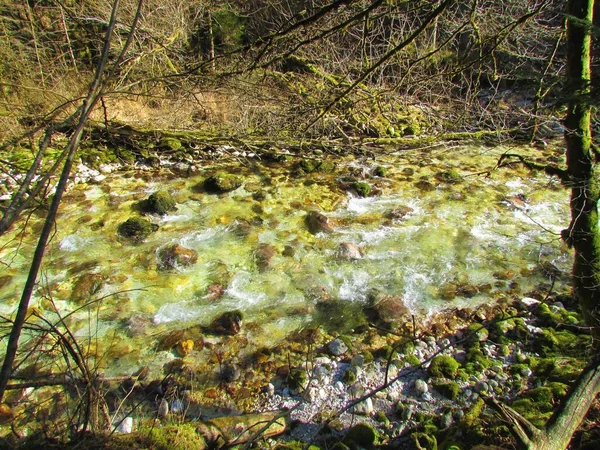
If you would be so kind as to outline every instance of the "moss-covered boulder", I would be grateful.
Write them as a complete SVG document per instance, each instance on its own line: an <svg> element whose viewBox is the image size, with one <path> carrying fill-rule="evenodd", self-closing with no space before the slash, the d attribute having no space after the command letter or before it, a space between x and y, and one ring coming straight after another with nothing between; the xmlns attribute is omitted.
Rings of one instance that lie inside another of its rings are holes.
<svg viewBox="0 0 600 450"><path fill-rule="evenodd" d="M463 178L460 174L456 169L451 169L451 170L439 172L435 174L435 178L440 181L446 183L451 184L455 184L461 182Z"/></svg>
<svg viewBox="0 0 600 450"><path fill-rule="evenodd" d="M277 250L272 244L263 243L258 246L255 252L254 256L257 267L262 271L266 270L269 266L273 257L277 255Z"/></svg>
<svg viewBox="0 0 600 450"><path fill-rule="evenodd" d="M171 270L177 268L187 267L196 263L198 259L198 254L196 250L187 248L175 243L173 243L159 249L157 253L158 264L161 269L166 270Z"/></svg>
<svg viewBox="0 0 600 450"><path fill-rule="evenodd" d="M356 446L366 449L375 447L374 446L378 443L379 437L378 431L370 425L366 423L359 423L351 428L346 435L344 441L347 444L352 448Z"/></svg>
<svg viewBox="0 0 600 450"><path fill-rule="evenodd" d="M150 195L146 201L145 208L147 212L156 214L160 215L164 215L177 209L175 201L170 193L166 191L161 190L154 193Z"/></svg>
<svg viewBox="0 0 600 450"><path fill-rule="evenodd" d="M439 382L433 383L434 389L443 396L451 400L456 400L461 391L461 389L458 383L452 381L450 382Z"/></svg>
<svg viewBox="0 0 600 450"><path fill-rule="evenodd" d="M438 355L432 359L428 369L428 373L430 377L443 378L447 378L452 379L457 375L460 365L453 357L445 355Z"/></svg>
<svg viewBox="0 0 600 450"><path fill-rule="evenodd" d="M152 223L148 220L140 217L132 217L118 226L118 234L135 242L141 242L153 232L157 230L158 226Z"/></svg>
<svg viewBox="0 0 600 450"><path fill-rule="evenodd" d="M211 176L206 179L203 184L204 188L207 192L216 193L223 193L232 191L240 187L243 183L241 177L223 172L219 172Z"/></svg>
<svg viewBox="0 0 600 450"><path fill-rule="evenodd" d="M352 189L356 192L356 194L361 197L366 197L370 195L372 190L371 185L368 183L361 181L357 182L356 182L352 185Z"/></svg>
<svg viewBox="0 0 600 450"><path fill-rule="evenodd" d="M180 149L181 149L182 145L181 141L179 139L172 137L168 137L161 139L159 145L160 147L171 151L176 151Z"/></svg>
<svg viewBox="0 0 600 450"><path fill-rule="evenodd" d="M104 283L104 276L98 273L87 273L78 278L73 287L71 294L70 299L78 303L82 303L90 300L90 298L101 290Z"/></svg>

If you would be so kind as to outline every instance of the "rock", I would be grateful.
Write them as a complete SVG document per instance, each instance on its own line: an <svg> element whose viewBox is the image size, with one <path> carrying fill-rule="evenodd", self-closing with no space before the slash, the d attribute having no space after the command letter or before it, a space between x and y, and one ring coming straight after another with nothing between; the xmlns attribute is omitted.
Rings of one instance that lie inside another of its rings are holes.
<svg viewBox="0 0 600 450"><path fill-rule="evenodd" d="M382 322L385 324L397 323L410 318L410 312L400 297L391 295L384 294L377 292L370 292L367 297L367 307L364 311L372 322Z"/></svg>
<svg viewBox="0 0 600 450"><path fill-rule="evenodd" d="M241 371L236 365L232 364L225 364L222 368L220 373L220 377L223 382L229 383L233 382L239 379L241 375Z"/></svg>
<svg viewBox="0 0 600 450"><path fill-rule="evenodd" d="M133 418L128 416L121 420L113 424L113 426L116 426L115 431L117 433L125 434L129 434L132 433L133 427Z"/></svg>
<svg viewBox="0 0 600 450"><path fill-rule="evenodd" d="M268 268L270 264L272 258L277 254L277 250L273 245L264 243L259 245L255 252L254 256L257 267L262 271Z"/></svg>
<svg viewBox="0 0 600 450"><path fill-rule="evenodd" d="M145 219L138 217L132 217L118 226L118 234L135 242L141 242L150 234L158 229L158 226Z"/></svg>
<svg viewBox="0 0 600 450"><path fill-rule="evenodd" d="M158 406L157 412L157 416L160 418L165 418L168 416L169 412L169 405L167 401L163 398L160 402Z"/></svg>
<svg viewBox="0 0 600 450"><path fill-rule="evenodd" d="M319 388L315 386L310 386L305 390L303 394L303 398L310 403L313 403L319 400L324 397L324 392Z"/></svg>
<svg viewBox="0 0 600 450"><path fill-rule="evenodd" d="M410 207L406 206L401 206L399 207L394 209L386 213L385 217L391 220L401 220L414 211L414 209Z"/></svg>
<svg viewBox="0 0 600 450"><path fill-rule="evenodd" d="M352 358L351 362L352 366L358 367L362 367L364 365L365 361L365 357L362 355L356 355Z"/></svg>
<svg viewBox="0 0 600 450"><path fill-rule="evenodd" d="M373 446L377 444L379 437L377 430L370 425L366 423L359 423L351 428L345 436L345 440L347 440L354 444L350 446L353 447L357 446L364 449L373 448Z"/></svg>
<svg viewBox="0 0 600 450"><path fill-rule="evenodd" d="M198 259L198 254L196 250L187 248L175 243L173 243L159 249L157 252L158 265L163 270L171 270L180 267L187 267L196 263Z"/></svg>
<svg viewBox="0 0 600 450"><path fill-rule="evenodd" d="M424 380L418 379L414 381L414 388L417 395L420 396L427 392L428 392L428 385L427 384Z"/></svg>
<svg viewBox="0 0 600 450"><path fill-rule="evenodd" d="M453 419L452 414L453 413L449 412L445 414L440 418L440 428L445 429L449 428L454 423Z"/></svg>
<svg viewBox="0 0 600 450"><path fill-rule="evenodd" d="M212 332L217 334L234 335L238 334L241 330L243 315L240 310L235 310L228 312L224 313L212 321L210 328Z"/></svg>
<svg viewBox="0 0 600 450"><path fill-rule="evenodd" d="M232 191L238 188L242 185L242 179L236 175L219 172L205 180L203 185L205 190L212 193L223 193Z"/></svg>
<svg viewBox="0 0 600 450"><path fill-rule="evenodd" d="M194 341L192 340L181 340L176 344L175 349L179 356L184 357L188 355L194 348Z"/></svg>
<svg viewBox="0 0 600 450"><path fill-rule="evenodd" d="M453 357L444 355L438 355L433 358L429 366L428 370L428 374L430 377L443 378L453 379L457 375L460 365Z"/></svg>
<svg viewBox="0 0 600 450"><path fill-rule="evenodd" d="M157 191L149 196L145 203L145 208L147 212L156 214L160 215L164 215L168 213L177 209L176 204L173 198L169 192L165 191Z"/></svg>
<svg viewBox="0 0 600 450"><path fill-rule="evenodd" d="M352 411L354 414L363 415L367 416L372 414L374 410L373 403L374 402L370 399L372 398L368 398L363 401L359 403L352 408Z"/></svg>
<svg viewBox="0 0 600 450"><path fill-rule="evenodd" d="M338 247L336 254L340 259L357 260L362 259L363 255L361 250L358 245L348 242L342 242Z"/></svg>
<svg viewBox="0 0 600 450"><path fill-rule="evenodd" d="M224 294L225 292L225 288L222 284L218 283L211 283L208 287L206 293L206 297L210 300L217 300L221 298Z"/></svg>
<svg viewBox="0 0 600 450"><path fill-rule="evenodd" d="M328 345L328 349L329 353L335 356L340 356L344 354L349 350L348 347L343 340L342 340L338 338L331 341Z"/></svg>
<svg viewBox="0 0 600 450"><path fill-rule="evenodd" d="M81 275L75 283L72 290L70 298L71 300L80 304L90 301L92 296L93 296L101 290L104 283L104 278L101 274L95 273Z"/></svg>
<svg viewBox="0 0 600 450"><path fill-rule="evenodd" d="M174 414L180 414L184 412L185 410L185 406L184 402L178 399L175 399L171 404L171 412Z"/></svg>
<svg viewBox="0 0 600 450"><path fill-rule="evenodd" d="M265 389L265 393L266 393L268 397L273 397L275 394L275 387L272 383L268 383Z"/></svg>
<svg viewBox="0 0 600 450"><path fill-rule="evenodd" d="M411 405L407 405L397 404L397 409L400 414L401 418L405 421L409 421L412 417L414 412L414 407Z"/></svg>
<svg viewBox="0 0 600 450"><path fill-rule="evenodd" d="M372 190L371 186L369 184L365 182L359 181L360 182L356 182L352 185L352 189L356 192L356 194L361 197L366 197L370 195Z"/></svg>
<svg viewBox="0 0 600 450"><path fill-rule="evenodd" d="M312 234L316 234L321 232L330 233L334 231L333 223L328 217L321 213L316 211L310 211L305 218L305 222L308 229Z"/></svg>

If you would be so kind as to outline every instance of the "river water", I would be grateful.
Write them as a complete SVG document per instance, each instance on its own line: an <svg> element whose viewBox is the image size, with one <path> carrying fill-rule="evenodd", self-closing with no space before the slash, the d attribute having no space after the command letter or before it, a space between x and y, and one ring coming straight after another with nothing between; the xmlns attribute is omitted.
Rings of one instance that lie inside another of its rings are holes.
<svg viewBox="0 0 600 450"><path fill-rule="evenodd" d="M364 320L359 312L372 290L402 297L403 303L421 320L445 308L491 303L503 297L522 296L549 283L542 266L552 265L567 274L572 258L558 236L569 223L568 194L556 180L515 167L491 171L505 147L467 146L418 150L388 151L375 159L351 157L336 159L336 171L298 176L295 163L270 165L257 160L209 165L188 176L176 176L168 170L139 169L113 172L99 182L72 186L64 202L51 244L48 249L32 307L57 322L56 307L73 333L103 353L103 363L109 374L129 373L134 366L164 362L166 356L155 351L157 335L196 324L207 325L218 315L238 308L245 314L242 331L256 347L275 345L292 332L308 324L321 324L333 330L345 331ZM9 317L16 308L42 219L33 213L25 230L16 228L1 238L0 313ZM136 205L158 189L171 191L177 203L177 211L161 217L149 217L160 229L136 245L118 236L117 225L137 214ZM198 252L199 258L195 265L160 271L156 251L173 242ZM242 175L245 184L231 193L215 195L196 188L216 168ZM349 174L363 178L375 188L376 195L363 198L340 187L340 178ZM305 223L306 213L315 209L326 215L334 225L333 233L310 234ZM277 251L264 270L256 264L256 249L268 243ZM95 279L93 295L84 301L73 298L73 290L85 279ZM340 254L341 243L350 243L361 251L361 259L349 259ZM337 308L324 310L317 305L325 300L336 302ZM540 150L519 147L519 152L535 157ZM384 177L372 176L377 165L387 169ZM225 290L220 298L210 290L219 284Z"/></svg>

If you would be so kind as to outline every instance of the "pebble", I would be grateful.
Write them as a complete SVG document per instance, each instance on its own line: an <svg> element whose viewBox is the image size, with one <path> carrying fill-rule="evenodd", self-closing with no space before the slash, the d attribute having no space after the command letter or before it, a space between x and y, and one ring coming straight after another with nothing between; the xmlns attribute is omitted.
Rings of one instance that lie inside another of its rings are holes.
<svg viewBox="0 0 600 450"><path fill-rule="evenodd" d="M412 405L408 405L402 410L401 417L404 421L407 421L411 419L413 415L414 411L414 407Z"/></svg>
<svg viewBox="0 0 600 450"><path fill-rule="evenodd" d="M272 383L268 383L265 389L267 396L272 397L275 395L275 387Z"/></svg>
<svg viewBox="0 0 600 450"><path fill-rule="evenodd" d="M440 426L442 429L446 429L450 427L454 423L451 411L441 416L440 422Z"/></svg>
<svg viewBox="0 0 600 450"><path fill-rule="evenodd" d="M351 363L352 365L357 367L361 367L364 365L365 359L363 355L356 355L352 358Z"/></svg>
<svg viewBox="0 0 600 450"><path fill-rule="evenodd" d="M419 380L415 380L414 384L414 388L417 395L419 396L423 394L428 392L428 387L427 383L423 380L417 379Z"/></svg>
<svg viewBox="0 0 600 450"><path fill-rule="evenodd" d="M324 397L324 392L319 388L315 386L310 386L304 391L303 396L303 398L310 403L314 403Z"/></svg>
<svg viewBox="0 0 600 450"><path fill-rule="evenodd" d="M184 404L181 400L177 399L171 403L171 412L175 414L178 414L183 412L185 408Z"/></svg>
<svg viewBox="0 0 600 450"><path fill-rule="evenodd" d="M159 418L165 418L168 416L169 412L169 405L167 401L163 398L160 402L158 407L157 414Z"/></svg>

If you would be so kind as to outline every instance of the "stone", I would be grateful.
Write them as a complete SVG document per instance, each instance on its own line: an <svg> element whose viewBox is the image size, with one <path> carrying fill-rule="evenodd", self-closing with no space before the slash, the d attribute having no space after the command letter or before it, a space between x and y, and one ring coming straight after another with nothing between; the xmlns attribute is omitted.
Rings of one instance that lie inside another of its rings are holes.
<svg viewBox="0 0 600 450"><path fill-rule="evenodd" d="M358 446L358 448L366 448L364 449L372 448L376 445L379 438L379 434L375 428L370 425L366 423L360 423L350 428L345 437L345 440L352 441L350 442L355 444L352 447Z"/></svg>
<svg viewBox="0 0 600 450"><path fill-rule="evenodd" d="M160 402L158 406L157 412L157 416L160 418L165 418L168 416L169 412L169 405L167 401L163 398Z"/></svg>
<svg viewBox="0 0 600 450"><path fill-rule="evenodd" d="M179 267L179 268L188 267L194 264L198 261L198 253L196 250L187 248L175 243L161 248L157 251L157 256L159 268L163 270L172 270Z"/></svg>
<svg viewBox="0 0 600 450"><path fill-rule="evenodd" d="M118 233L124 237L130 239L134 242L141 242L153 232L157 230L158 226L143 218L137 217L132 217L118 226Z"/></svg>
<svg viewBox="0 0 600 450"><path fill-rule="evenodd" d="M262 271L268 268L273 257L277 254L277 250L273 245L264 243L259 245L255 252L254 256L257 267Z"/></svg>
<svg viewBox="0 0 600 450"><path fill-rule="evenodd" d="M203 186L206 191L212 193L224 193L232 191L238 188L242 185L242 179L236 175L219 172L212 176L211 176L205 180Z"/></svg>
<svg viewBox="0 0 600 450"><path fill-rule="evenodd" d="M352 187L358 196L362 197L366 197L370 195L372 190L372 187L368 183L361 181L354 183Z"/></svg>
<svg viewBox="0 0 600 450"><path fill-rule="evenodd" d="M327 347L330 354L331 354L335 356L340 356L344 354L349 350L348 347L343 340L342 340L338 338L330 342Z"/></svg>
<svg viewBox="0 0 600 450"><path fill-rule="evenodd" d="M354 414L363 415L367 416L372 414L374 410L373 401L370 399L372 398L368 398L363 401L359 403L352 408L352 411Z"/></svg>
<svg viewBox="0 0 600 450"><path fill-rule="evenodd" d="M241 330L243 315L238 309L233 311L227 312L222 314L211 322L210 331L217 334L234 335L238 334Z"/></svg>
<svg viewBox="0 0 600 450"><path fill-rule="evenodd" d="M453 419L452 414L453 413L449 412L441 416L440 421L440 428L445 429L450 428L454 422Z"/></svg>
<svg viewBox="0 0 600 450"><path fill-rule="evenodd" d="M319 388L315 386L310 386L303 392L303 397L307 402L312 403L313 403L319 400L324 397L324 392Z"/></svg>
<svg viewBox="0 0 600 450"><path fill-rule="evenodd" d="M387 218L391 220L402 220L411 213L414 212L414 209L410 207L402 205L386 213L386 218Z"/></svg>
<svg viewBox="0 0 600 450"><path fill-rule="evenodd" d="M169 192L160 190L162 191L153 192L145 202L145 208L147 212L157 214L162 216L177 209L175 201Z"/></svg>
<svg viewBox="0 0 600 450"><path fill-rule="evenodd" d="M457 375L459 368L459 364L453 357L444 355L438 355L433 358L429 366L428 371L428 375L432 377L453 379Z"/></svg>
<svg viewBox="0 0 600 450"><path fill-rule="evenodd" d="M404 303L401 297L393 295L384 294L377 292L370 292L367 297L367 307L365 311L370 320L386 324L397 323L410 318L410 312Z"/></svg>
<svg viewBox="0 0 600 450"><path fill-rule="evenodd" d="M236 365L232 364L224 364L220 372L220 379L226 383L230 383L238 380L241 376L241 371Z"/></svg>
<svg viewBox="0 0 600 450"><path fill-rule="evenodd" d="M327 233L331 233L335 230L332 221L328 217L321 213L316 211L310 211L305 218L305 223L310 233L315 234L322 232Z"/></svg>
<svg viewBox="0 0 600 450"><path fill-rule="evenodd" d="M128 416L117 422L112 425L116 426L115 431L117 433L124 434L128 434L132 433L133 427L133 418Z"/></svg>
<svg viewBox="0 0 600 450"><path fill-rule="evenodd" d="M336 254L338 258L350 260L358 260L363 258L362 251L358 245L350 242L343 242L339 244Z"/></svg>
<svg viewBox="0 0 600 450"><path fill-rule="evenodd" d="M104 276L97 273L88 273L90 274L85 274L78 278L73 287L70 298L71 300L80 304L90 301L92 297L102 289L104 282Z"/></svg>
<svg viewBox="0 0 600 450"><path fill-rule="evenodd" d="M428 392L429 389L427 384L424 380L417 379L414 383L414 388L417 395L420 396Z"/></svg>

